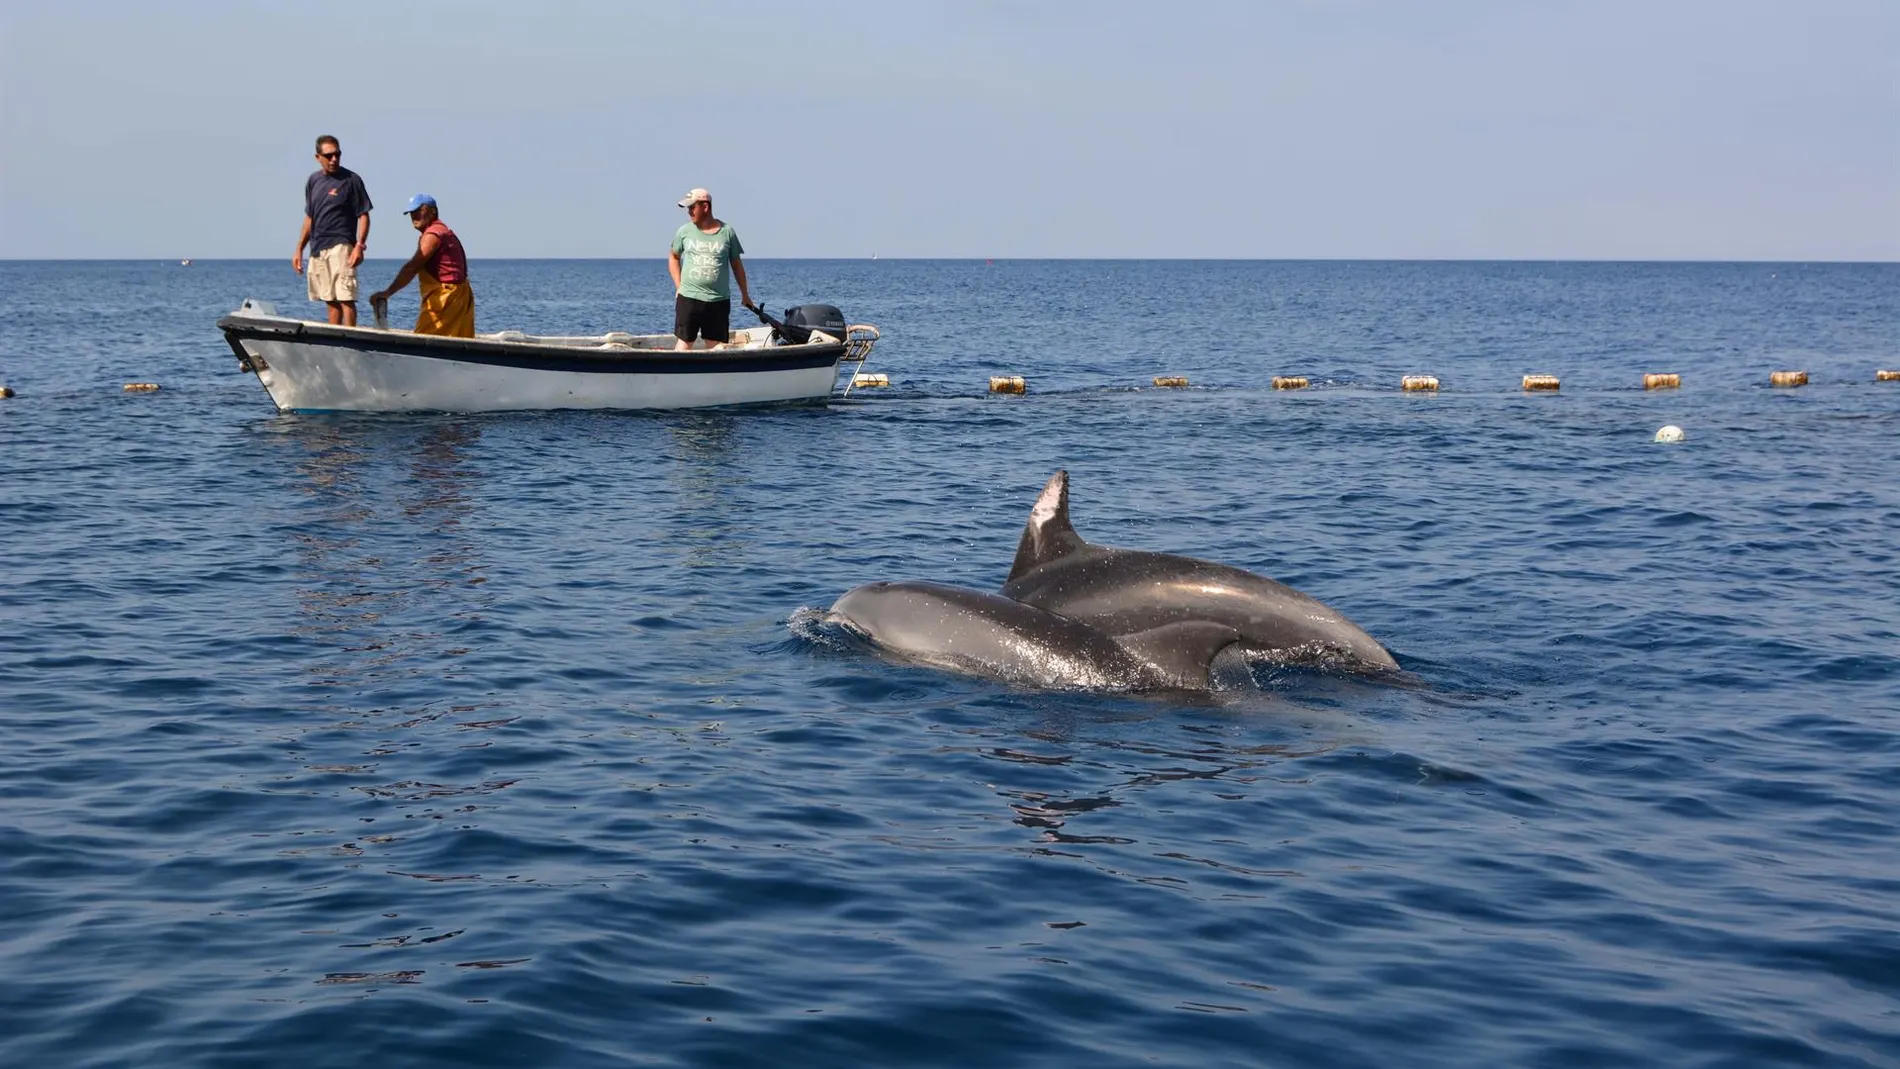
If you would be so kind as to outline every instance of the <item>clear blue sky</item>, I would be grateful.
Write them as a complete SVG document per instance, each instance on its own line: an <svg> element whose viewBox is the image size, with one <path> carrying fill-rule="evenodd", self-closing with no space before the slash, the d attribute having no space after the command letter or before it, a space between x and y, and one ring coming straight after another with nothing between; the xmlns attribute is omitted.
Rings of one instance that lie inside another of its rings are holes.
<svg viewBox="0 0 1900 1069"><path fill-rule="evenodd" d="M754 256L937 257L1550 258L1900 260L1900 0L1208 0L1204 2L494 2L4 0L0 7L0 258L289 257L317 133L335 133L378 204L371 255L401 255L414 244L398 212L410 192L431 191L474 257L659 256L683 215L673 204L691 186L707 186Z"/></svg>

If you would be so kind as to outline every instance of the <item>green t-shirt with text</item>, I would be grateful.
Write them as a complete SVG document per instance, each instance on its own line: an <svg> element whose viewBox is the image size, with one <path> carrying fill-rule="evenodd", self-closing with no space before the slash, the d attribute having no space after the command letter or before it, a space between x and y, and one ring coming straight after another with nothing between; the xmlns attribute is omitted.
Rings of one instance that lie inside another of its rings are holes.
<svg viewBox="0 0 1900 1069"><path fill-rule="evenodd" d="M730 299L730 267L732 259L743 255L743 247L731 225L722 224L718 231L711 233L702 232L695 224L689 222L679 227L670 249L681 257L680 295L707 302Z"/></svg>

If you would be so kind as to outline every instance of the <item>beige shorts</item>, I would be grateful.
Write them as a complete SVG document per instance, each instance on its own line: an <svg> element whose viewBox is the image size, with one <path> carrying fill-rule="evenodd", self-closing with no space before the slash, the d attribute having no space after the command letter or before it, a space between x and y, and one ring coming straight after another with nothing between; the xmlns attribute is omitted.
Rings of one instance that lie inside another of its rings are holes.
<svg viewBox="0 0 1900 1069"><path fill-rule="evenodd" d="M358 299L358 287L355 271L347 264L352 245L344 244L329 247L319 254L312 255L306 267L308 299L315 301L352 303Z"/></svg>

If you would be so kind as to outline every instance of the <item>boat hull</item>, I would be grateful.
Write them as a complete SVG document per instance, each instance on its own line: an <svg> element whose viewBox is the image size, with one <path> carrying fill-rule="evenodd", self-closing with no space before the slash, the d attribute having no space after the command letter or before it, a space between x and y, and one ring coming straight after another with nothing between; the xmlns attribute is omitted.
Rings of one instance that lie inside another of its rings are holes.
<svg viewBox="0 0 1900 1069"><path fill-rule="evenodd" d="M632 339L636 344L549 344L542 340L508 340L493 336L462 340L359 327L343 327L277 317L233 314L218 322L243 367L254 372L279 410L287 412L470 412L569 409L655 409L778 404L824 404L832 395L846 348L841 342L677 352L655 347L655 338Z"/></svg>

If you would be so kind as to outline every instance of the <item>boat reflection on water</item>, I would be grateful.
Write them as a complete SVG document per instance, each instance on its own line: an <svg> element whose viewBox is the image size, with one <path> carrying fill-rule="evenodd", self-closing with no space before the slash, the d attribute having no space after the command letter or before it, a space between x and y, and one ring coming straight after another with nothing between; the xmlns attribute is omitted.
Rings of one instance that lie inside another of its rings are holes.
<svg viewBox="0 0 1900 1069"><path fill-rule="evenodd" d="M746 671L745 662L704 664L704 645L671 639L680 632L751 635L776 623L743 609L733 592L787 579L764 568L781 525L811 521L782 504L783 487L758 484L759 439L783 436L782 422L825 418L822 409L758 413L707 411L375 416L276 416L256 424L294 493L275 495L284 515L275 529L293 571L299 622L293 633L313 645L301 662L305 677L328 691L323 701L363 718L365 709L431 710L486 703L511 690L523 664L576 675L578 694L626 671L690 670L697 681L721 692ZM584 636L617 655L585 665L565 662ZM498 575L496 561L514 562Z"/></svg>
<svg viewBox="0 0 1900 1069"><path fill-rule="evenodd" d="M474 533L464 528L464 521L473 513L467 486L478 478L467 452L481 436L481 427L473 422L459 421L432 424L417 443L409 464L414 479L402 491L404 515L425 529L440 545L423 560L434 574L424 581L434 584L486 584L485 566L473 542Z"/></svg>
<svg viewBox="0 0 1900 1069"><path fill-rule="evenodd" d="M671 440L673 464L668 467L667 480L676 492L662 517L666 530L661 543L672 547L682 568L741 568L747 560L750 541L750 511L744 505L749 484L744 469L735 462L738 423L734 416L724 413L685 413L668 420L666 429Z"/></svg>
<svg viewBox="0 0 1900 1069"><path fill-rule="evenodd" d="M487 567L467 485L477 477L468 453L482 433L479 424L453 419L403 421L280 417L269 421L269 443L284 450L306 500L279 528L294 551L295 589L302 623L291 631L320 647L303 665L308 683L339 692L317 703L351 718L368 716L370 708L416 716L416 706L389 708L381 696L390 688L405 692L421 679L431 680L430 716L485 706L485 701L462 702L453 694L459 659L470 651L456 633L485 619L493 604L485 588Z"/></svg>

